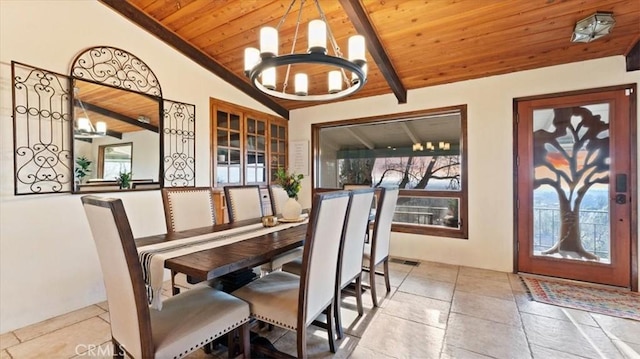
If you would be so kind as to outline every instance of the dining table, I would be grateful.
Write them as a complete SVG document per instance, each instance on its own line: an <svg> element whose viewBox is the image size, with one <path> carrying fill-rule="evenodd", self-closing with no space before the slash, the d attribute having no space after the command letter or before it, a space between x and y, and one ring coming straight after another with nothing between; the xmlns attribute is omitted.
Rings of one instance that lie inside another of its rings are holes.
<svg viewBox="0 0 640 359"><path fill-rule="evenodd" d="M265 234L257 234L246 239L212 248L170 258L165 260L164 267L174 272L182 273L192 278L196 281L203 281L220 277L247 268L252 268L268 262L278 255L303 245L307 229L306 223L291 227L289 222L276 225L275 231ZM135 243L138 248L161 243L218 233L228 230L255 225L262 222L260 218L192 229L176 232L137 238L135 239Z"/></svg>

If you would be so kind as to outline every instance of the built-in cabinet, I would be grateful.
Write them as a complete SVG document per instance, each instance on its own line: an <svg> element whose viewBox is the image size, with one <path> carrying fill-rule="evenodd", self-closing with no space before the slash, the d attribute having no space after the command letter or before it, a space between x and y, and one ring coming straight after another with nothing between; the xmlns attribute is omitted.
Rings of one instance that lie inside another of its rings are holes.
<svg viewBox="0 0 640 359"><path fill-rule="evenodd" d="M223 187L229 185L252 185L257 184L266 187L275 177L275 172L280 168L285 168L288 160L288 121L282 118L212 98L210 102L211 112L210 128L211 134L211 186L220 190L214 191L214 197L218 210L218 221L224 218L226 223L227 218ZM267 192L263 191L262 195L263 199L268 198ZM262 206L268 209L270 213L270 204Z"/></svg>

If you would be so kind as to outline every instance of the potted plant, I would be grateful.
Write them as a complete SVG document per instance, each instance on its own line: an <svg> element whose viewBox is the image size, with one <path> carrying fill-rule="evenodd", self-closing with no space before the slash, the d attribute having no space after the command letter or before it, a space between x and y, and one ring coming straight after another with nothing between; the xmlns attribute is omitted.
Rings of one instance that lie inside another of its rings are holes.
<svg viewBox="0 0 640 359"><path fill-rule="evenodd" d="M132 172L120 172L118 176L116 178L117 182L119 185L120 189L129 189L131 185L132 176Z"/></svg>
<svg viewBox="0 0 640 359"><path fill-rule="evenodd" d="M293 220L300 218L302 209L301 205L297 201L298 194L301 188L301 182L304 177L302 174L294 174L296 173L287 174L284 169L281 168L276 171L274 182L282 187L288 195L289 199L283 206L282 215L284 219Z"/></svg>
<svg viewBox="0 0 640 359"><path fill-rule="evenodd" d="M76 166L74 172L75 172L75 176L77 180L78 185L79 184L83 183L86 176L88 176L91 171L90 166L92 162L92 161L87 158L84 156L80 156L75 160Z"/></svg>

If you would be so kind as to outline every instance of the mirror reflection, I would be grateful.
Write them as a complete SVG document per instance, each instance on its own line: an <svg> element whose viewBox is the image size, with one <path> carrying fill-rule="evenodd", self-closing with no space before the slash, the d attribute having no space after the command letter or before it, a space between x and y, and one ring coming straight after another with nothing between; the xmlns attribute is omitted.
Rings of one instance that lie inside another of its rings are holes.
<svg viewBox="0 0 640 359"><path fill-rule="evenodd" d="M100 191L112 191L138 189L160 189L160 103L158 98L143 94L81 80L74 80L74 120L75 192Z"/></svg>

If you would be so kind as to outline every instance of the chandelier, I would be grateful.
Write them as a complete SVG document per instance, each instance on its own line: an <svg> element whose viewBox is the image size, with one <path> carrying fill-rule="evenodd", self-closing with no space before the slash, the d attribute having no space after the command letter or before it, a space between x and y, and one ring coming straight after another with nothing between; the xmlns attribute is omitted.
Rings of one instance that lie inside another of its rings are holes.
<svg viewBox="0 0 640 359"><path fill-rule="evenodd" d="M326 17L319 4L318 0L313 0L319 14L320 19L311 20L308 25L308 47L306 53L294 53L300 26L300 21L305 0L301 0L290 54L279 55L278 31L297 0L292 0L287 10L276 27L263 27L260 31L260 50L251 47L245 49L244 66L245 74L257 89L267 94L281 99L303 101L327 101L337 99L354 93L361 89L367 79L366 75L367 67L365 53L365 38L360 35L351 36L348 41L348 58L344 58L342 53L327 23ZM300 64L311 65L323 65L331 69L327 74L327 92L320 94L310 94L308 89L309 83L308 73L300 72L294 74L294 91L287 90L291 71L291 66ZM285 77L280 87L275 76L279 67L286 67ZM332 55L327 54L327 37L331 45Z"/></svg>
<svg viewBox="0 0 640 359"><path fill-rule="evenodd" d="M94 138L106 136L107 132L107 127L106 122L100 121L96 121L95 128L90 120L86 110L81 100L77 96L79 92L79 88L74 87L74 95L83 112L84 117L78 117L74 125L74 138Z"/></svg>

